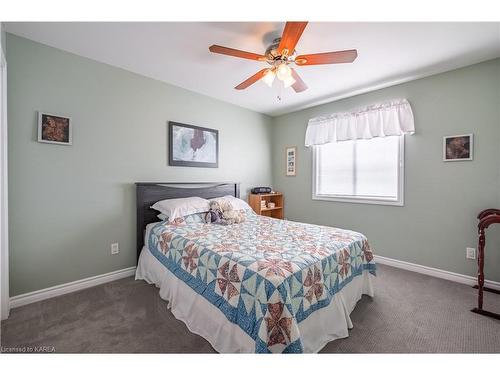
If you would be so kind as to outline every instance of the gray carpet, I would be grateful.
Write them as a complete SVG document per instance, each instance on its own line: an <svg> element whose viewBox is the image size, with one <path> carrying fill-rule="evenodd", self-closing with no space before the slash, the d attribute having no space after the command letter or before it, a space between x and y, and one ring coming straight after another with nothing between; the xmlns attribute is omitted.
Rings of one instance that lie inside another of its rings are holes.
<svg viewBox="0 0 500 375"><path fill-rule="evenodd" d="M56 352L105 353L113 352L124 353L146 352L151 353L207 353L214 352L209 343L202 338L189 332L184 323L175 319L166 306L166 302L160 299L156 287L128 278L85 290L13 309L10 318L2 322L2 331L1 343L3 348L47 346L54 347ZM376 296L372 299L365 296L358 304L351 316L354 326L350 333L350 337L329 343L321 352L327 353L492 353L500 353L500 321L474 314L469 311L476 301L476 291L467 286L385 266L380 265L376 282ZM500 295L486 293L486 307L500 313Z"/></svg>

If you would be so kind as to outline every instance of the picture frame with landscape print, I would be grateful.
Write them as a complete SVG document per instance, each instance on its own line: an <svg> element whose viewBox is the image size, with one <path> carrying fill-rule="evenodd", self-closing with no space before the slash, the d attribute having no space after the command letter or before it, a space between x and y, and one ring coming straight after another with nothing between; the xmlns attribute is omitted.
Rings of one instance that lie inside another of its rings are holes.
<svg viewBox="0 0 500 375"><path fill-rule="evenodd" d="M443 161L469 161L473 160L473 134L464 134L460 135L447 136L443 137Z"/></svg>
<svg viewBox="0 0 500 375"><path fill-rule="evenodd" d="M50 114L49 113L38 111L38 142L65 145L72 145L72 127L71 118L66 116Z"/></svg>
<svg viewBox="0 0 500 375"><path fill-rule="evenodd" d="M214 168L218 168L218 130L180 123L171 121L168 123L169 129L168 135L169 137L169 165L174 166L195 167Z"/></svg>
<svg viewBox="0 0 500 375"><path fill-rule="evenodd" d="M297 147L293 146L292 146L285 148L286 171L286 176L296 176L297 151Z"/></svg>

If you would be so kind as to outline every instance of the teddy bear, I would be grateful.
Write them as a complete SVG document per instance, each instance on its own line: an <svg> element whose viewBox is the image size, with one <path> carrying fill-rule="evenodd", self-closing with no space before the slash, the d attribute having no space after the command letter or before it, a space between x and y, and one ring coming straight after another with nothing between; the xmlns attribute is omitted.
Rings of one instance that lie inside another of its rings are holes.
<svg viewBox="0 0 500 375"><path fill-rule="evenodd" d="M206 217L206 221L209 223L216 223L220 224L221 223L223 219L223 215L219 202L215 201L211 201L209 204L210 209L207 214Z"/></svg>
<svg viewBox="0 0 500 375"><path fill-rule="evenodd" d="M207 215L207 221L211 223L226 225L241 223L245 220L244 213L238 210L234 210L230 202L226 200L222 200L218 201L210 201L210 210Z"/></svg>
<svg viewBox="0 0 500 375"><path fill-rule="evenodd" d="M236 224L240 223L244 221L244 215L238 210L234 210L232 204L228 201L223 199L220 203L220 207L222 211L222 216L224 220L225 220L227 224Z"/></svg>

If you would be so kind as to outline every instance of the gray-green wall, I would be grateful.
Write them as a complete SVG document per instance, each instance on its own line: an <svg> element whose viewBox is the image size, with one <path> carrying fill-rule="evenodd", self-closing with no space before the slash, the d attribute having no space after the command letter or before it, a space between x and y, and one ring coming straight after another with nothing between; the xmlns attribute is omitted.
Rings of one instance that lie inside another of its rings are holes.
<svg viewBox="0 0 500 375"><path fill-rule="evenodd" d="M481 209L500 206L500 59L491 61L398 85L274 118L273 135L273 166L274 188L284 191L287 218L295 220L353 229L366 234L377 254L396 259L474 276L477 263L465 259L465 247L477 247L476 216ZM304 137L308 119L319 115L348 110L392 98L407 98L411 103L415 118L416 134L405 138L405 203L403 207L318 201L312 200L311 171L312 159L310 150L304 147ZM442 136L474 132L474 161L446 163L442 161ZM500 281L500 227L491 227L487 236L487 278ZM285 177L285 146L298 145L298 177Z"/></svg>
<svg viewBox="0 0 500 375"><path fill-rule="evenodd" d="M271 118L170 85L36 43L7 33L9 144L10 296L16 295L136 265L135 235L135 189L133 183L137 181L240 181L243 197L250 186L271 184L270 133ZM169 120L219 129L220 148L219 169L167 167L167 124ZM72 147L37 143L36 110L71 116L74 128ZM110 255L111 242L120 242L120 255Z"/></svg>

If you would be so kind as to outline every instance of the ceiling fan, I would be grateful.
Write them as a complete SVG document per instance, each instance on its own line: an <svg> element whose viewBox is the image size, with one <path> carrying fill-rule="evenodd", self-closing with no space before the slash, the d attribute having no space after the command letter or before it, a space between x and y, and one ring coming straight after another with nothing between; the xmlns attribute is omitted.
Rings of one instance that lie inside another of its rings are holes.
<svg viewBox="0 0 500 375"><path fill-rule="evenodd" d="M295 48L308 22L287 22L281 38L277 38L273 42L266 50L264 55L244 51L217 45L213 45L209 47L210 52L222 54L252 60L267 62L272 67L262 69L235 87L239 91L247 88L259 80L261 80L271 87L276 76L282 82L286 88L291 86L297 93L304 91L308 88L307 86L294 69L288 66L293 63L298 66L328 64L351 63L357 58L357 49L322 53L301 55L297 56Z"/></svg>

